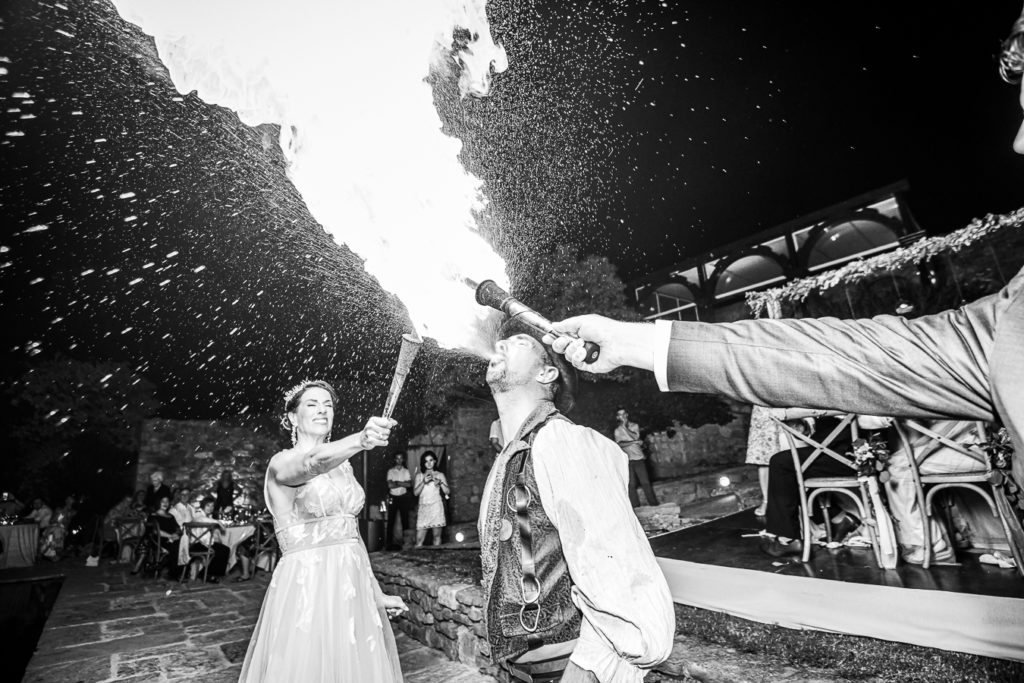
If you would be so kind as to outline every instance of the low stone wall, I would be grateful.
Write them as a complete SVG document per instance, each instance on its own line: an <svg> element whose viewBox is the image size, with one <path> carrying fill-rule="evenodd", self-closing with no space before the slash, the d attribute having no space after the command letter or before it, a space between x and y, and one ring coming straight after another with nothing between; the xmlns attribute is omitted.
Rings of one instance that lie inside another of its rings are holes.
<svg viewBox="0 0 1024 683"><path fill-rule="evenodd" d="M653 433L646 438L650 452L649 461L650 472L656 480L677 477L688 473L698 466L725 466L742 464L745 458L749 425L749 407L736 404L732 408L737 417L725 425L705 425L698 428L678 426L670 437L666 432Z"/></svg>
<svg viewBox="0 0 1024 683"><path fill-rule="evenodd" d="M718 469L702 474L693 474L689 476L655 481L653 487L660 502L667 503L675 503L684 506L695 501L735 492L741 493L745 499L752 498L750 505L758 504L760 496L757 467L742 465L726 469ZM722 488L720 479L725 475L730 480L728 486Z"/></svg>
<svg viewBox="0 0 1024 683"><path fill-rule="evenodd" d="M491 665L484 623L484 596L480 586L479 549L443 549L421 550L399 553L374 553L370 556L375 574L384 592L401 596L410 609L409 614L395 621L394 625L418 641L444 652L450 659L485 670L492 675L498 675L497 669Z"/></svg>

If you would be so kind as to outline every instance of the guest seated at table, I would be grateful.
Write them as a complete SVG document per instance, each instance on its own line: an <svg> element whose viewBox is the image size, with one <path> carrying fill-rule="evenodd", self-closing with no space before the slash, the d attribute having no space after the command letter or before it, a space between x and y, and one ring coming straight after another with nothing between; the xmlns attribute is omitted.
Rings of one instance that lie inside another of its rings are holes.
<svg viewBox="0 0 1024 683"><path fill-rule="evenodd" d="M164 483L164 476L162 472L158 470L153 472L150 476L150 482L145 491L144 504L148 513L158 509L159 501L162 497L172 498L172 494L168 485Z"/></svg>
<svg viewBox="0 0 1024 683"><path fill-rule="evenodd" d="M238 545L235 552L241 568L241 574L234 579L235 582L247 581L253 577L253 557L255 554L255 535L251 535Z"/></svg>
<svg viewBox="0 0 1024 683"><path fill-rule="evenodd" d="M17 517L25 506L16 497L13 493L4 492L2 500L0 503L0 516L12 518Z"/></svg>
<svg viewBox="0 0 1024 683"><path fill-rule="evenodd" d="M58 561L65 548L65 543L70 531L71 521L77 513L75 506L75 498L72 494L65 498L65 504L56 510L50 524L42 531L40 539L40 555L52 561Z"/></svg>
<svg viewBox="0 0 1024 683"><path fill-rule="evenodd" d="M104 544L111 542L116 544L120 550L121 556L116 559L120 562L129 563L133 550L133 545L129 543L122 544L122 540L129 538L135 539L142 536L144 529L144 522L147 515L143 501L145 491L139 490L133 495L125 494L120 501L108 511L104 517L103 532L103 538Z"/></svg>
<svg viewBox="0 0 1024 683"><path fill-rule="evenodd" d="M235 510L233 505L229 504L217 509L215 505L215 517L221 521L229 524L234 522Z"/></svg>
<svg viewBox="0 0 1024 683"><path fill-rule="evenodd" d="M41 531L45 529L51 524L53 516L53 512L51 508L45 504L41 498L35 498L32 502L32 510L26 516L25 520L37 523Z"/></svg>
<svg viewBox="0 0 1024 683"><path fill-rule="evenodd" d="M136 491L131 500L129 508L130 514L133 514L137 516L145 517L149 512L146 501L147 497L146 491L141 489Z"/></svg>
<svg viewBox="0 0 1024 683"><path fill-rule="evenodd" d="M192 521L194 515L190 500L192 491L187 487L181 487L176 492L174 498L174 502L170 509L170 514L172 514L179 525Z"/></svg>
<svg viewBox="0 0 1024 683"><path fill-rule="evenodd" d="M961 495L961 491L948 491L936 497L935 508L947 495L956 529L949 529L940 522L942 515L932 514L929 524L935 563L947 563L955 561L954 546L988 545L991 540L1001 544L1004 533L998 519L993 517L987 505L975 494ZM922 565L924 558L924 531L907 453L893 433L890 442L893 446L888 468L890 479L888 486L889 503L902 558L909 563ZM919 468L922 475L962 473L984 469L984 465L946 446L942 446L929 453ZM930 421L918 420L919 424L957 444L972 444L981 441L976 422L941 420ZM911 448L916 452L930 441L929 437L911 429L906 429ZM951 542L950 533L955 533L959 538Z"/></svg>
<svg viewBox="0 0 1024 683"><path fill-rule="evenodd" d="M158 574L166 569L170 570L176 561L181 530L177 521L170 511L170 499L165 496L159 500L157 510L149 516L149 521L156 523L159 535L159 539L149 539L154 542L158 542L166 554L157 569ZM136 575L147 560L153 560L141 552L131 572Z"/></svg>
<svg viewBox="0 0 1024 683"><path fill-rule="evenodd" d="M208 497L202 500L200 508L194 512L193 522L202 523L216 524L218 528L195 533L190 539L190 549L195 550L211 547L214 554L206 574L208 582L215 583L219 582L226 572L230 549L220 541L220 529L221 523L212 517L216 499ZM192 579L198 574L198 567L193 566L192 571Z"/></svg>
<svg viewBox="0 0 1024 683"><path fill-rule="evenodd" d="M111 508L104 514L103 521L102 542L105 544L109 542L116 542L116 538L115 520L130 514L132 514L132 498L131 494L126 494Z"/></svg>
<svg viewBox="0 0 1024 683"><path fill-rule="evenodd" d="M801 555L803 551L798 514L800 499L794 461L788 448L772 456L769 463L768 497L766 509L766 530L773 538L762 541L761 550L771 556ZM770 414L783 421L813 419L811 439L818 443L824 442L841 421L843 414L822 410L788 409L772 408ZM852 469L826 454L820 454L804 472L805 477L851 476ZM834 540L841 540L860 526L861 521L837 506L837 511L831 518ZM830 449L844 455L852 449L852 432L847 428L829 444ZM878 430L887 427L892 420L871 416L857 416L858 427L864 430ZM796 449L802 463L814 452L814 448L807 446ZM820 515L816 509L812 515Z"/></svg>

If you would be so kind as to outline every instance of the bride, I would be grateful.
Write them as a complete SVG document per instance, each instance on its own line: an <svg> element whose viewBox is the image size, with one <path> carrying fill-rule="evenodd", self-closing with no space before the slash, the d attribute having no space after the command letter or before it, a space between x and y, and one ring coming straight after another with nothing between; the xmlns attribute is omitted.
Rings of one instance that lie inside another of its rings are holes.
<svg viewBox="0 0 1024 683"><path fill-rule="evenodd" d="M366 496L354 477L349 460L356 453L387 445L393 420L371 416L363 431L329 442L337 397L332 387L324 381L304 381L286 394L283 425L291 431L293 447L276 454L268 465L264 493L283 556L273 575L241 670L240 683L276 683L300 681L388 683L402 680L395 641L388 618L408 610L401 597L384 595L371 569L367 553L358 533L357 518Z"/></svg>

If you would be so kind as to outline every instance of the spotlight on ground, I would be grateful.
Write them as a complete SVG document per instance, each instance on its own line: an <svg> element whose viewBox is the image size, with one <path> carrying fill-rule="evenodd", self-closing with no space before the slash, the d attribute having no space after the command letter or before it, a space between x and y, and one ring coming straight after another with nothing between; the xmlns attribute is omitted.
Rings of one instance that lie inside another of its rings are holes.
<svg viewBox="0 0 1024 683"><path fill-rule="evenodd" d="M462 543L465 539L465 535L460 531L455 534L455 538L456 542Z"/></svg>
<svg viewBox="0 0 1024 683"><path fill-rule="evenodd" d="M718 484L720 488L725 488L730 486L731 482L730 478L724 475L718 478Z"/></svg>

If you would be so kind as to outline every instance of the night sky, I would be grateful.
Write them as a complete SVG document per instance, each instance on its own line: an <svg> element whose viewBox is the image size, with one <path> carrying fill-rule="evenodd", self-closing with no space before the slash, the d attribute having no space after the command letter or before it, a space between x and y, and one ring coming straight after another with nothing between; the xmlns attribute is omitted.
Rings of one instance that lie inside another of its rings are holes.
<svg viewBox="0 0 1024 683"><path fill-rule="evenodd" d="M446 130L464 141L463 161L483 182L490 203L480 227L512 267L561 242L607 257L630 279L900 179L909 180L911 209L924 229L938 233L961 227L975 216L1014 209L1023 203L1024 160L1009 149L1021 116L1017 89L999 80L994 63L999 44L1020 10L1019 0L982 3L544 2L513 0L489 4L493 36L508 50L510 65L486 99L459 99L449 74L431 78ZM273 127L247 128L233 114L174 91L147 37L120 19L106 0L50 2L7 0L0 9L1 173L0 299L5 313L0 345L8 378L55 354L125 362L154 381L168 417L202 417L266 412L276 407L281 390L307 375L377 387L359 400L382 403L402 332L410 329L400 304L362 270L360 258L333 242L312 219L288 179Z"/></svg>

